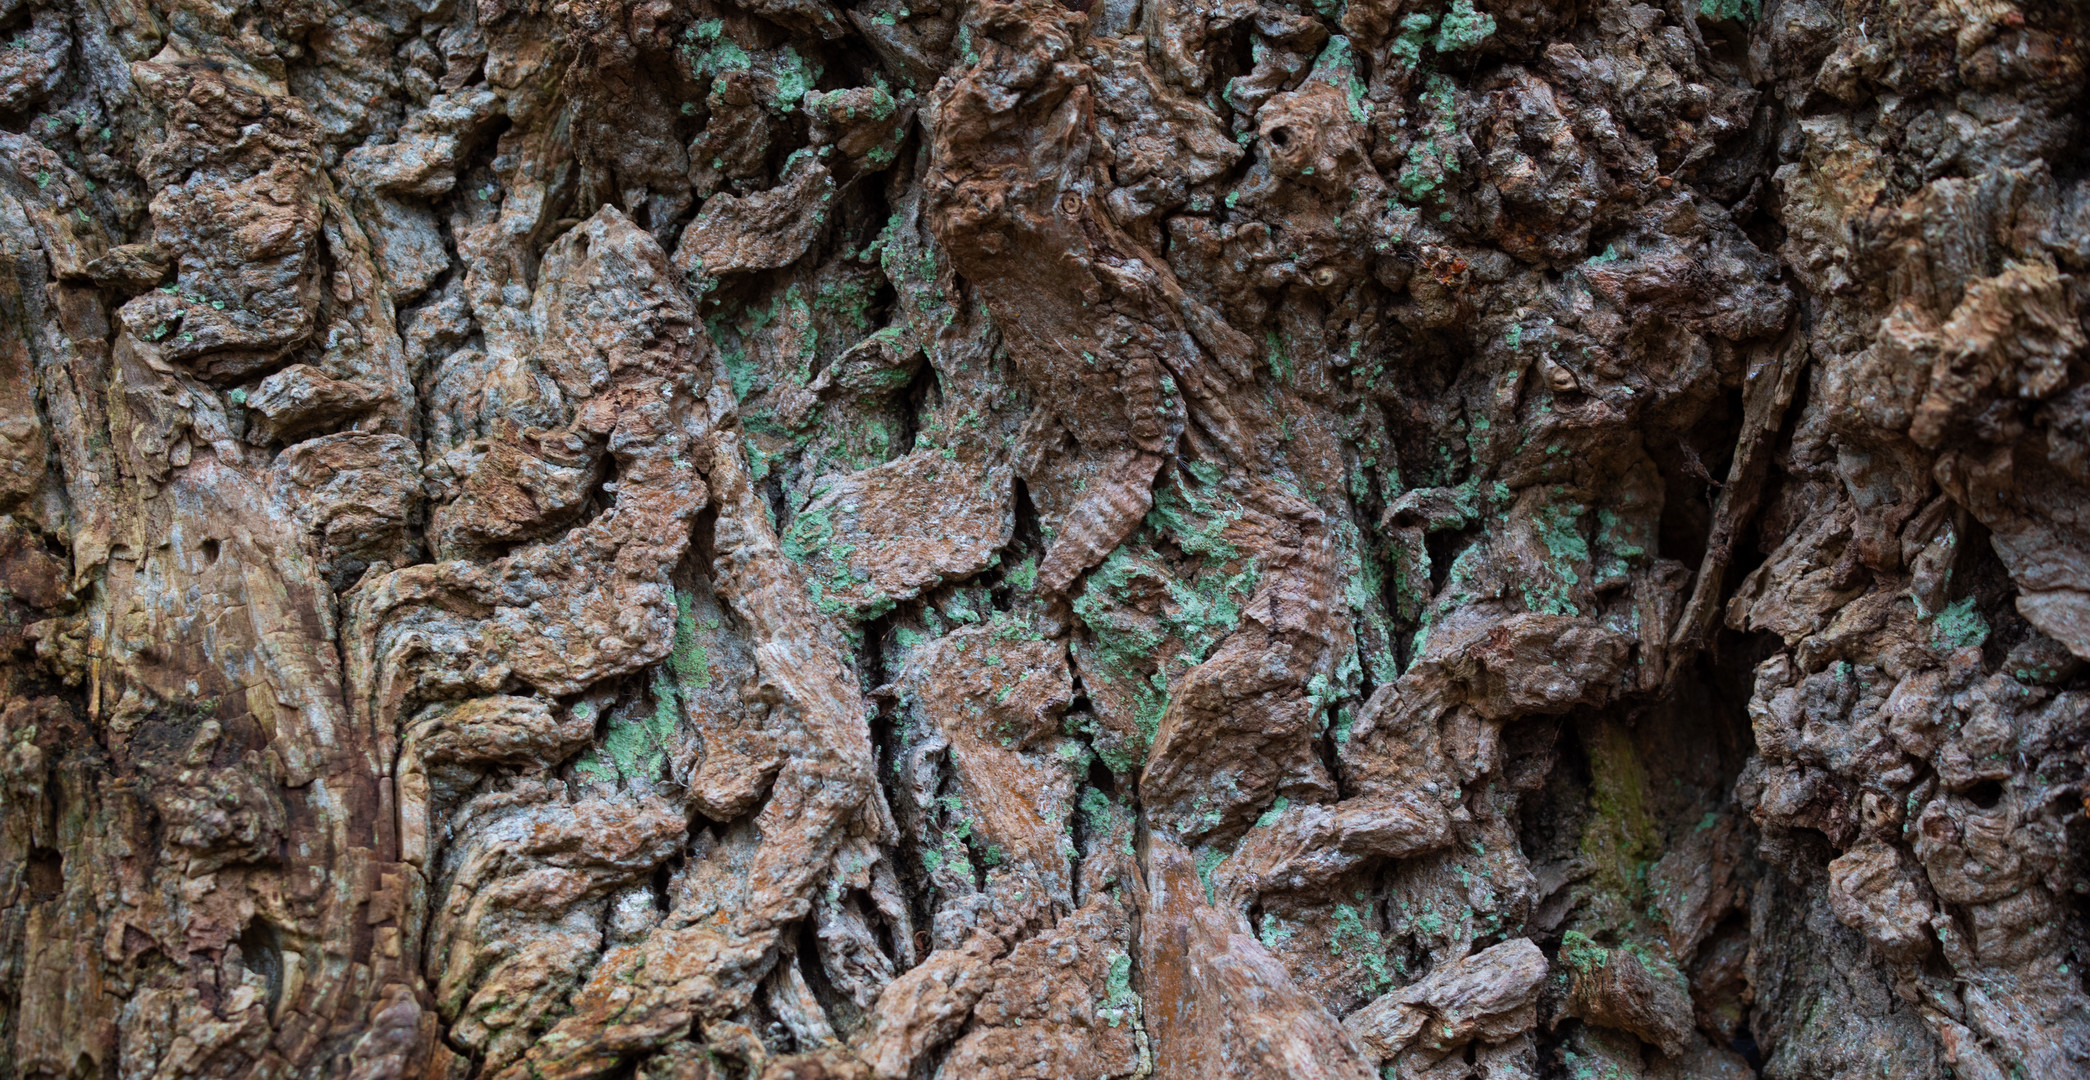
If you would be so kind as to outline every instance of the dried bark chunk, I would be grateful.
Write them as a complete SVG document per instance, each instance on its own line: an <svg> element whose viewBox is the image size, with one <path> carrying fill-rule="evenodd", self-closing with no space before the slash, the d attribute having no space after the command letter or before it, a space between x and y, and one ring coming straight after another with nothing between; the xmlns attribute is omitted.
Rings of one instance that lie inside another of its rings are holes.
<svg viewBox="0 0 2090 1080"><path fill-rule="evenodd" d="M1380 998L1344 1019L1345 1028L1365 1051L1381 1062L1397 1057L1412 1047L1430 1053L1441 1053L1472 1040L1503 1042L1531 1029L1536 1023L1536 1005L1548 968L1542 950L1526 938L1493 946L1460 960L1438 966L1418 982Z"/></svg>

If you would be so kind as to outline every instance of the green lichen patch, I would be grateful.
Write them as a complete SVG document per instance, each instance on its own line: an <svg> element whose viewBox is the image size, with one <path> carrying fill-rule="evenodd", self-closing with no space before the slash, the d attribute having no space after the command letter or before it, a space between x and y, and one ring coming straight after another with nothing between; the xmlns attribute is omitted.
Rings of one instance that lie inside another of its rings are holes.
<svg viewBox="0 0 2090 1080"><path fill-rule="evenodd" d="M1261 580L1260 567L1230 536L1246 515L1241 503L1219 486L1201 478L1196 464L1155 489L1153 507L1139 530L1094 570L1072 608L1088 632L1078 646L1087 671L1106 683L1099 702L1124 702L1137 728L1138 746L1120 745L1106 738L1096 749L1108 767L1121 773L1137 767L1159 729L1174 682L1192 666L1203 661L1239 623L1245 606ZM1171 545L1186 557L1170 560L1156 549Z"/></svg>
<svg viewBox="0 0 2090 1080"><path fill-rule="evenodd" d="M1465 51L1476 47L1496 31L1496 22L1492 16L1476 10L1471 0L1453 0L1450 9L1440 20L1435 46L1439 52Z"/></svg>
<svg viewBox="0 0 2090 1080"><path fill-rule="evenodd" d="M1424 13L1410 13L1401 19L1396 37L1389 47L1389 52L1394 61L1401 66L1412 69L1422 62L1425 49L1429 48L1431 41L1430 32L1436 22L1435 16Z"/></svg>
<svg viewBox="0 0 2090 1080"><path fill-rule="evenodd" d="M1327 939L1330 955L1352 958L1362 970L1367 992L1377 995L1393 987L1394 979L1388 965L1386 941L1380 931L1369 924L1370 908L1349 904L1338 904L1333 908L1332 923Z"/></svg>
<svg viewBox="0 0 2090 1080"><path fill-rule="evenodd" d="M1370 120L1373 105L1366 97L1367 87L1358 74L1354 54L1349 39L1341 34L1331 37L1315 61L1308 78L1308 82L1323 82L1344 92L1351 119L1360 124Z"/></svg>
<svg viewBox="0 0 2090 1080"><path fill-rule="evenodd" d="M715 18L698 20L685 31L682 43L683 55L693 73L714 78L722 74L750 70L753 63L748 52L726 35L723 21Z"/></svg>
<svg viewBox="0 0 2090 1080"><path fill-rule="evenodd" d="M1427 78L1417 103L1419 114L1417 132L1396 178L1396 185L1411 204L1435 203L1447 196L1450 179L1461 171L1454 142L1457 134L1457 109L1453 83L1443 75L1433 73Z"/></svg>
<svg viewBox="0 0 2090 1080"><path fill-rule="evenodd" d="M1945 649L1959 649L1979 646L1985 643L1990 633L1990 628L1986 620L1975 608L1975 601L1971 596L1949 605L1931 617L1931 641L1934 646Z"/></svg>
<svg viewBox="0 0 2090 1080"><path fill-rule="evenodd" d="M1129 1025L1137 1027L1141 1018L1142 998L1131 986L1132 963L1129 954L1121 950L1112 950L1109 955L1104 998L1097 1008L1097 1016L1113 1028Z"/></svg>
<svg viewBox="0 0 2090 1080"><path fill-rule="evenodd" d="M1699 0L1698 10L1701 17L1715 21L1755 22L1761 18L1761 0Z"/></svg>
<svg viewBox="0 0 2090 1080"><path fill-rule="evenodd" d="M1598 972L1609 962L1610 951L1579 931L1570 930L1564 933L1558 955L1559 960L1575 973L1586 975Z"/></svg>
<svg viewBox="0 0 2090 1080"><path fill-rule="evenodd" d="M1532 516L1532 527L1545 553L1545 562L1538 577L1518 585L1527 609L1544 614L1577 615L1582 613L1572 594L1590 564L1590 547L1583 532L1586 508L1571 502L1561 501L1544 504Z"/></svg>
<svg viewBox="0 0 2090 1080"><path fill-rule="evenodd" d="M1204 891L1208 903L1216 902L1215 889L1212 879L1212 875L1216 869L1228 856L1228 852L1215 848L1206 848L1198 853L1195 859L1195 869Z"/></svg>
<svg viewBox="0 0 2090 1080"><path fill-rule="evenodd" d="M593 782L614 782L624 785L653 783L665 779L669 749L682 713L680 696L669 673L657 672L651 687L653 706L651 712L623 709L613 712L600 743L585 754L574 768L581 779Z"/></svg>
<svg viewBox="0 0 2090 1080"><path fill-rule="evenodd" d="M777 87L771 101L779 112L790 113L797 108L807 93L813 90L821 72L821 67L808 61L795 49L785 44L771 63L771 71Z"/></svg>
<svg viewBox="0 0 2090 1080"><path fill-rule="evenodd" d="M684 691L708 687L712 681L708 651L700 637L698 621L694 611L694 597L688 592L678 590L675 595L676 617L674 641L668 658L668 664Z"/></svg>

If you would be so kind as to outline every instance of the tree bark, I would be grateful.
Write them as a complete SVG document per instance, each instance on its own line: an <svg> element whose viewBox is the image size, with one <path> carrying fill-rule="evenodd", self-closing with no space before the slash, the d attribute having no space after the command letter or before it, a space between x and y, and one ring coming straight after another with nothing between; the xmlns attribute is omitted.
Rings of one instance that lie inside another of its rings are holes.
<svg viewBox="0 0 2090 1080"><path fill-rule="evenodd" d="M0 0L0 986L0 1075L30 1078L746 1078L2063 1078L2090 1069L2090 135L2090 8L2038 0L1311 0L225 0Z"/></svg>

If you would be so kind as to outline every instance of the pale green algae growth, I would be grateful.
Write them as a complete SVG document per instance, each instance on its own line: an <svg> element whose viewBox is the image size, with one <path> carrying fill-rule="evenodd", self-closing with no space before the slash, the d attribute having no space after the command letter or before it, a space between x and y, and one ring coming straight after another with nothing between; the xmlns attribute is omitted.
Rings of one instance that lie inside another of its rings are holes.
<svg viewBox="0 0 2090 1080"><path fill-rule="evenodd" d="M1208 476L1200 484L1171 483L1158 488L1140 535L1113 551L1089 577L1088 587L1073 602L1073 611L1089 629L1091 641L1082 646L1094 663L1132 697L1136 723L1145 745L1150 745L1166 712L1172 679L1202 660L1239 623L1243 609L1260 580L1260 568L1223 535L1243 515L1238 502L1211 482L1218 474L1207 467ZM1168 598L1157 621L1123 617L1118 609L1136 591L1158 586ZM1165 536L1198 560L1186 577L1176 576L1149 548L1156 536ZM1126 772L1142 763L1121 750L1101 749L1098 754L1113 771ZM1193 464L1188 471L1196 478L1201 468ZM1156 670L1156 657L1168 658Z"/></svg>
<svg viewBox="0 0 2090 1080"><path fill-rule="evenodd" d="M1639 909L1649 867L1662 850L1661 836L1648 803L1648 777L1626 727L1611 721L1594 721L1585 727L1581 737L1591 773L1589 799L1590 817L1584 827L1579 848L1585 864L1592 870L1588 888L1591 896L1615 902L1629 909L1611 913L1621 924L1631 922L1630 911Z"/></svg>
<svg viewBox="0 0 2090 1080"><path fill-rule="evenodd" d="M661 780L666 768L668 746L680 718L680 701L672 680L666 672L656 672L651 689L655 704L651 714L614 713L600 745L590 750L575 767L578 775L588 781L617 781L628 783Z"/></svg>
<svg viewBox="0 0 2090 1080"><path fill-rule="evenodd" d="M679 589L673 596L676 612L674 636L664 669L656 672L650 689L655 705L650 715L613 714L600 745L587 752L575 766L577 774L587 781L651 781L660 779L666 770L670 745L682 714L683 699L690 691L708 688L712 679L709 655L699 633L701 629L717 630L716 624L700 628L696 616L693 594ZM589 708L585 703L576 710Z"/></svg>

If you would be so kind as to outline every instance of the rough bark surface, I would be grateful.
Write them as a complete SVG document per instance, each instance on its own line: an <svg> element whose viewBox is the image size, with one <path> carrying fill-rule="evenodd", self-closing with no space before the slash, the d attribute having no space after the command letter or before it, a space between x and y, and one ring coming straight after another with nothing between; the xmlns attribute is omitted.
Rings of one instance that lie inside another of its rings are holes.
<svg viewBox="0 0 2090 1080"><path fill-rule="evenodd" d="M2090 1078L2090 7L2051 0L0 0L0 1076L34 1078L853 1080L1052 1078L1598 1079Z"/></svg>

